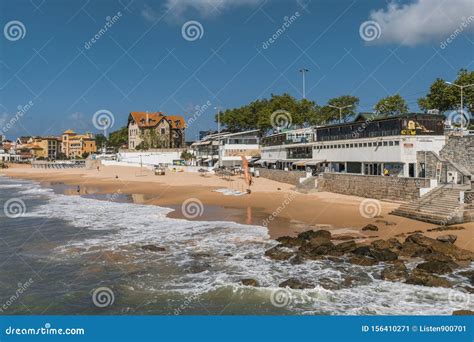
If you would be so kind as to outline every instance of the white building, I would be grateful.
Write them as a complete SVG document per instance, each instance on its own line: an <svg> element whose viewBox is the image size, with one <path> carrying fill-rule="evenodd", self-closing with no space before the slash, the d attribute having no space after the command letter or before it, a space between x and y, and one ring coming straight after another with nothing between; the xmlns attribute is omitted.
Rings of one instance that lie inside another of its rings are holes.
<svg viewBox="0 0 474 342"><path fill-rule="evenodd" d="M195 157L195 164L199 166L214 166L237 167L242 165L242 156L249 160L260 157L260 139L258 130L247 131L235 133L223 132L209 135L191 145L192 152Z"/></svg>
<svg viewBox="0 0 474 342"><path fill-rule="evenodd" d="M281 133L262 139L262 157L260 164L266 167L282 169L288 168L305 169L309 168L319 171L326 171L373 175L382 175L386 169L390 175L413 177L419 176L422 171L418 165L424 162L416 160L417 151L432 151L438 154L446 142L443 127L443 117L439 115L423 114L410 114L398 117L378 118L373 114L360 114L354 122L313 128L312 141L299 143L287 138L290 132Z"/></svg>

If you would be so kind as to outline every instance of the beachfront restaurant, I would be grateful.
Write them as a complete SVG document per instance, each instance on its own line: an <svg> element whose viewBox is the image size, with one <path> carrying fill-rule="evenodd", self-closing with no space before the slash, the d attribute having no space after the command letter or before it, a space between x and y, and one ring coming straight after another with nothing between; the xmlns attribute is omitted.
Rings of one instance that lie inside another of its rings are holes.
<svg viewBox="0 0 474 342"><path fill-rule="evenodd" d="M262 166L277 169L290 170L294 169L303 170L311 169L315 172L335 172L372 175L383 175L415 177L421 173L416 158L417 151L432 151L438 154L446 142L444 134L444 117L440 115L416 113L390 117L379 117L371 113L366 114L359 114L353 122L348 123L314 127L314 141L294 144L283 139L281 135L263 139L262 156ZM272 145L282 141L282 145Z"/></svg>

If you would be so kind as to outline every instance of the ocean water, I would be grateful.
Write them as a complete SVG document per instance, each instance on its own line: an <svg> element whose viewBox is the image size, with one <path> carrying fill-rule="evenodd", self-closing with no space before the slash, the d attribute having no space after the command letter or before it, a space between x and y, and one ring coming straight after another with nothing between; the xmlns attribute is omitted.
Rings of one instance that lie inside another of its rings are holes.
<svg viewBox="0 0 474 342"><path fill-rule="evenodd" d="M345 262L311 261L298 265L270 260L264 257L265 250L277 244L269 236L265 227L223 222L191 221L166 217L172 209L148 205L134 204L130 197L116 194L99 196L69 196L57 193L34 182L0 177L0 314L97 314L232 315L239 314L302 315L448 315L458 309L474 309L474 297L461 288L470 285L468 279L456 273L448 277L455 285L453 289L424 287L384 281L379 278L383 264L371 267L356 266ZM277 284L292 277L314 284L315 289L299 290L280 289ZM239 281L244 278L253 278L259 282L260 287L242 286ZM149 244L162 247L164 251L153 252L140 248Z"/></svg>

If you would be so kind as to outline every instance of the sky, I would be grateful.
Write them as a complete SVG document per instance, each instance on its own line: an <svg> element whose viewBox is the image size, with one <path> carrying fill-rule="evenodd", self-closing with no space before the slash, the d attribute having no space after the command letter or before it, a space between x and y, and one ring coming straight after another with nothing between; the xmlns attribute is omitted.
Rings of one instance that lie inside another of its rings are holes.
<svg viewBox="0 0 474 342"><path fill-rule="evenodd" d="M371 111L375 103L383 97L399 93L406 99L412 111L418 111L417 98L424 96L435 79L454 80L460 68L472 70L474 65L474 0L409 0L403 1L355 0L133 0L0 0L0 73L0 133L11 139L21 135L58 135L67 129L100 133L105 122L109 132L125 126L130 111L160 111L170 115L183 115L188 123L187 141L195 140L200 130L216 129L215 110L238 107L260 98L268 98L272 94L288 93L297 98L303 97L302 67L309 70L306 74L306 97L322 106L331 98L346 94L360 97L359 111Z"/></svg>

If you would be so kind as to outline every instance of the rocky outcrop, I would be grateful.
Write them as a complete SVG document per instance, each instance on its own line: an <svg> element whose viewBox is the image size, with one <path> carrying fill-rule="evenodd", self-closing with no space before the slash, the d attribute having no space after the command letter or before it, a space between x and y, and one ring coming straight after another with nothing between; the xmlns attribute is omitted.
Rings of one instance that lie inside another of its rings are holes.
<svg viewBox="0 0 474 342"><path fill-rule="evenodd" d="M314 285L311 284L306 282L301 281L295 278L291 278L279 284L279 287L287 287L293 289L305 289L314 288Z"/></svg>
<svg viewBox="0 0 474 342"><path fill-rule="evenodd" d="M241 279L241 284L247 286L259 287L259 284L257 280L250 278L244 278L246 279Z"/></svg>
<svg viewBox="0 0 474 342"><path fill-rule="evenodd" d="M153 252L161 252L166 251L166 249L165 247L155 246L157 245L147 244L149 245L144 245L140 247L144 250L145 250Z"/></svg>
<svg viewBox="0 0 474 342"><path fill-rule="evenodd" d="M282 245L278 245L270 249L265 252L265 256L271 258L269 259L278 260L287 260L294 256L294 252L293 252L286 247Z"/></svg>
<svg viewBox="0 0 474 342"><path fill-rule="evenodd" d="M445 262L432 260L434 261L423 262L425 263L418 264L416 268L425 271L429 273L442 274L452 273L452 270Z"/></svg>
<svg viewBox="0 0 474 342"><path fill-rule="evenodd" d="M385 280L392 281L406 281L407 278L409 274L408 275L408 270L404 263L402 262L397 262L386 267L381 273L381 278Z"/></svg>
<svg viewBox="0 0 474 342"><path fill-rule="evenodd" d="M411 273L406 282L408 284L428 286L435 287L443 287L448 288L452 287L451 283L447 279L436 276L425 271L417 268L415 268Z"/></svg>
<svg viewBox="0 0 474 342"><path fill-rule="evenodd" d="M449 243L453 244L457 240L457 236L452 234L447 234L449 235L443 235L436 238L436 240L440 241L441 242Z"/></svg>
<svg viewBox="0 0 474 342"><path fill-rule="evenodd" d="M326 230L308 230L295 237L284 236L278 239L280 244L266 251L264 255L274 260L288 261L295 265L300 264L308 260L329 260L340 263L348 262L360 266L369 267L383 262L385 266L380 275L381 279L389 281L398 281L416 285L452 288L452 284L442 275L450 274L455 269L474 260L474 253L455 246L451 237L434 239L419 233L412 233L402 242L395 238L386 240L380 239L373 241L369 244L359 244L353 239L340 242L332 237L331 233ZM281 284L282 287L301 288L313 287L313 285L291 278ZM405 264L406 259L413 259L419 263L410 273ZM459 275L467 277L473 284L474 280L474 272L460 273ZM419 262L419 258L424 260Z"/></svg>
<svg viewBox="0 0 474 342"><path fill-rule="evenodd" d="M372 224L370 224L366 225L366 226L362 228L362 231L378 231L379 229L378 227Z"/></svg>

